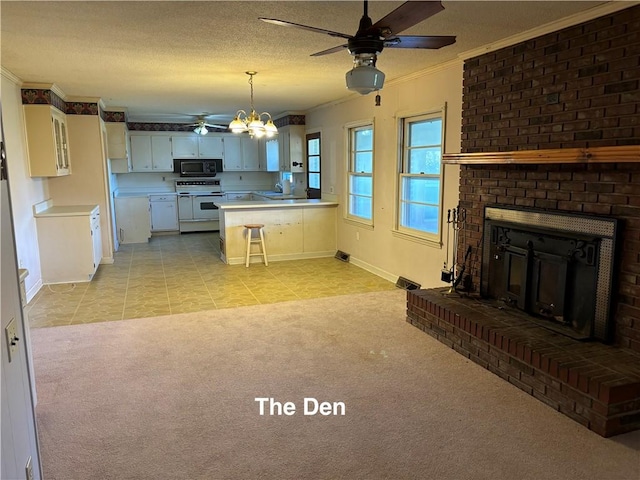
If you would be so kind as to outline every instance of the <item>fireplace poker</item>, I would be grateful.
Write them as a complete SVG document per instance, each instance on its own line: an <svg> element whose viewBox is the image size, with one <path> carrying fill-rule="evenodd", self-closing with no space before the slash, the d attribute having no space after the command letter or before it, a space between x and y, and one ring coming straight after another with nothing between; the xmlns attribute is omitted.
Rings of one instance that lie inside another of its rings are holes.
<svg viewBox="0 0 640 480"><path fill-rule="evenodd" d="M450 283L452 279L452 272L450 268L448 268L449 255L450 239L451 220L451 216L452 210L448 208L447 215L447 240L446 255L445 260L441 274L441 281L446 283Z"/></svg>

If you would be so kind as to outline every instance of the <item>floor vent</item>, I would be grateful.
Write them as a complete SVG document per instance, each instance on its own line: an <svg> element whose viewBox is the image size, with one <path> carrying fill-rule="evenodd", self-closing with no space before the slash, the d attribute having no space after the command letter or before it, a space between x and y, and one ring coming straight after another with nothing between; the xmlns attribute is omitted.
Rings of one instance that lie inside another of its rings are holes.
<svg viewBox="0 0 640 480"><path fill-rule="evenodd" d="M396 287L407 290L415 290L420 289L421 285L403 277L399 277L396 283Z"/></svg>
<svg viewBox="0 0 640 480"><path fill-rule="evenodd" d="M350 256L350 254L338 250L335 255L335 258L345 262L349 262Z"/></svg>

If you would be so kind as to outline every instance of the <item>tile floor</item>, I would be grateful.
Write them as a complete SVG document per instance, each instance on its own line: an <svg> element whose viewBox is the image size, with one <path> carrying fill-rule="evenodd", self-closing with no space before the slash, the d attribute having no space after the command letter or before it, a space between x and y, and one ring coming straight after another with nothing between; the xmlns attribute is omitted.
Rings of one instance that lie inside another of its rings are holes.
<svg viewBox="0 0 640 480"><path fill-rule="evenodd" d="M26 307L31 327L42 327L129 319L310 298L395 289L394 284L351 264L332 258L271 262L267 268L262 264L252 264L248 269L243 265L225 265L220 259L218 232L175 235L153 236L148 244L136 244L122 245L112 265L101 265L91 282L70 284L44 285Z"/></svg>

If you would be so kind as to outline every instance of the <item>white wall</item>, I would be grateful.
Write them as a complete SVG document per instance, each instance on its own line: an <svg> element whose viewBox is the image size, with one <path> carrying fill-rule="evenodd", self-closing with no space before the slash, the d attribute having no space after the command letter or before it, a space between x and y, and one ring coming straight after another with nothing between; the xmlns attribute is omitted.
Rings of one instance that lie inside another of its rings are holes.
<svg viewBox="0 0 640 480"><path fill-rule="evenodd" d="M1 92L3 125L5 135L9 182L12 204L19 267L29 269L29 275L25 282L29 301L37 292L42 284L35 218L33 216L32 205L49 198L48 182L47 178L30 178L29 171L26 138L20 86L20 81L9 72L3 69L2 74Z"/></svg>
<svg viewBox="0 0 640 480"><path fill-rule="evenodd" d="M460 153L461 128L463 63L459 60L401 81L388 83L381 92L381 106L375 107L375 94L351 97L345 101L317 108L306 115L306 131L321 131L322 151L322 198L335 199L341 203L341 213L338 220L338 249L350 253L352 262L394 281L400 276L408 278L427 288L441 286L440 275L446 254L445 246L439 247L416 242L393 234L397 170L400 143L398 123L402 116L420 114L437 110L447 103L445 153ZM374 228L355 225L344 219L347 161L345 124L363 120L374 120ZM456 206L458 202L459 167L448 165L444 169L444 196L442 213L443 241L446 241L446 210Z"/></svg>

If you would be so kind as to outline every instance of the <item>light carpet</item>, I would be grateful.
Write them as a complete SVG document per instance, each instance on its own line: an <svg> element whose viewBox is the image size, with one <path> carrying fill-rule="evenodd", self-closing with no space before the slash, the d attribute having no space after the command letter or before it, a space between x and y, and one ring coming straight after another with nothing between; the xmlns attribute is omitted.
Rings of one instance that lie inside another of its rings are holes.
<svg viewBox="0 0 640 480"><path fill-rule="evenodd" d="M35 329L32 336L39 402L37 411L44 476L46 480L103 479L463 479L636 480L640 477L639 432L604 439L529 396L405 322L406 292L398 290L122 321ZM344 416L304 415L304 397L345 404ZM295 415L259 415L257 396L295 404Z"/></svg>

